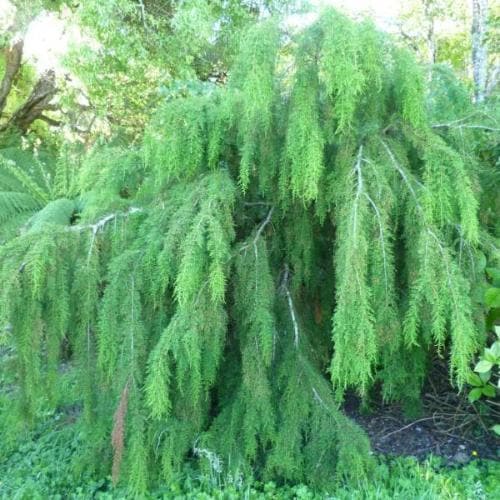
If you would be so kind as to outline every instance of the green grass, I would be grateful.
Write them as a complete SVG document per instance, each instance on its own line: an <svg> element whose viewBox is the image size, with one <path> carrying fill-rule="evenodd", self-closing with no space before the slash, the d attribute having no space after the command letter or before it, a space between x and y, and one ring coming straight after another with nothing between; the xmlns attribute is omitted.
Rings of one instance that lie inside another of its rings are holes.
<svg viewBox="0 0 500 500"><path fill-rule="evenodd" d="M323 499L328 498L345 500L358 499L399 499L403 500L420 499L500 499L500 462L477 460L462 468L445 468L435 456L422 463L410 458L388 458L380 457L378 465L368 483L348 486L340 484L334 492L315 492L306 485L278 485L274 483L247 482L243 478L213 477L202 477L193 472L184 474L177 482L156 487L147 498L184 499ZM10 422L0 421L0 432L3 438L0 447L0 498L12 500L21 499L31 500L44 499L119 499L134 498L124 486L113 489L109 477L101 477L77 466L83 443L79 425L63 423L54 414L32 432L9 431Z"/></svg>

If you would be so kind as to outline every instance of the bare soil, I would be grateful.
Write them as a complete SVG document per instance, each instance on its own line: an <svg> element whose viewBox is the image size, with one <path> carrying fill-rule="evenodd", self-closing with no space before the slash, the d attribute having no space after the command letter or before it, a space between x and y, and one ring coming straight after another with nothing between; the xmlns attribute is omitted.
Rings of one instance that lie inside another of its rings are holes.
<svg viewBox="0 0 500 500"><path fill-rule="evenodd" d="M401 408L395 405L377 405L369 412L361 411L359 401L355 398L349 398L344 408L345 412L365 430L370 438L373 450L378 453L394 456L412 456L418 459L424 459L430 455L440 456L447 465L463 464L476 459L487 459L500 460L500 439L496 438L488 429L488 420L477 413L477 409L468 403L467 400L452 393L442 394L438 397L429 393L424 395L423 413L416 419L405 418Z"/></svg>

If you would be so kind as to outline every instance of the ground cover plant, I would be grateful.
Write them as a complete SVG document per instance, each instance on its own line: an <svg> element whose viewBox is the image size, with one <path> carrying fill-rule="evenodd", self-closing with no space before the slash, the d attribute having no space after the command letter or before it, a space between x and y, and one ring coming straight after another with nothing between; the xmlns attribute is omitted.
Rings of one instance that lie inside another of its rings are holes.
<svg viewBox="0 0 500 500"><path fill-rule="evenodd" d="M496 463L473 464L458 471L441 472L435 464L402 459L381 464L371 450L367 434L341 410L346 395L355 394L366 404L375 393L382 401L400 403L408 414L419 410L423 385L437 358L444 361L448 381L457 392L470 386L477 355L493 326L483 312L487 271L499 265L497 221L482 204L482 184L496 172L495 115L473 106L463 85L442 67L427 78L412 55L368 21L355 22L335 10L325 10L317 20L292 37L273 16L246 29L224 81L197 80L166 95L152 115L139 143L118 138L77 153L56 147L19 148L14 133L4 140L0 162L0 340L2 363L2 470L7 478L0 485L9 495L18 490L20 498L68 493L67 478L75 478L75 499L101 491L102 498L178 494L193 477L209 483L192 483L192 495L198 495L240 495L238 477L249 497L310 498L328 492L343 498L417 498L486 496L498 488ZM56 430L35 432L45 419ZM21 444L21 432L33 433ZM57 430L56 416L66 423Z"/></svg>
<svg viewBox="0 0 500 500"><path fill-rule="evenodd" d="M315 489L306 484L280 485L273 481L259 482L240 476L225 475L216 471L205 475L188 468L168 482L151 489L139 498L152 499L267 499L281 500L294 499L310 500L323 499L415 499L496 499L500 490L500 463L495 461L475 461L469 464L446 467L438 457L430 457L420 463L411 457L384 457L380 456L369 480L336 485L327 491ZM135 494L123 485L113 487L111 475L100 476L83 469L79 463L83 443L81 430L78 424L69 422L62 414L52 414L31 433L18 436L16 444L0 454L0 497L16 500L61 499L81 500L91 498L103 500L137 498Z"/></svg>

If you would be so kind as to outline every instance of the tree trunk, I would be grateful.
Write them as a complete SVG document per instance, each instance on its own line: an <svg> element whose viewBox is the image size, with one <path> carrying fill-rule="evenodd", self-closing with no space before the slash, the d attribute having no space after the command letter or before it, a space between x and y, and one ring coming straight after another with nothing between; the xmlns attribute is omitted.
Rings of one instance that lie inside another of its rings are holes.
<svg viewBox="0 0 500 500"><path fill-rule="evenodd" d="M486 38L487 26L488 4L488 0L472 0L472 60L474 84L474 95L476 104L484 101L486 92L487 70L487 51Z"/></svg>
<svg viewBox="0 0 500 500"><path fill-rule="evenodd" d="M5 64L5 73L2 81L0 85L0 114L1 114L6 104L7 98L10 92L16 75L20 69L23 52L24 41L21 39L6 49L5 54L6 63Z"/></svg>
<svg viewBox="0 0 500 500"><path fill-rule="evenodd" d="M35 120L41 117L46 120L41 113L50 108L50 102L56 93L55 74L52 69L42 74L26 102L22 106L17 109L7 124L2 128L5 129L11 126L16 127L24 133Z"/></svg>
<svg viewBox="0 0 500 500"><path fill-rule="evenodd" d="M437 48L435 33L435 15L432 9L432 1L427 0L424 4L424 13L427 23L426 42L428 54L427 55L429 64L436 64Z"/></svg>

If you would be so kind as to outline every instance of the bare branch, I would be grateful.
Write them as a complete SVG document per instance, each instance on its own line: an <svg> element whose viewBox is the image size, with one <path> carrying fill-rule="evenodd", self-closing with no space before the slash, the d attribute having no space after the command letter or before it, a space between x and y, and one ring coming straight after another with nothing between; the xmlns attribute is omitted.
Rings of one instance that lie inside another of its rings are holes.
<svg viewBox="0 0 500 500"><path fill-rule="evenodd" d="M272 206L269 211L266 217L259 227L253 240L251 244L255 247L255 251L256 249L256 245L262 233L265 228L269 223L271 221L272 215L274 211L274 206ZM240 248L240 252L246 251L250 245L250 243L244 245Z"/></svg>
<svg viewBox="0 0 500 500"><path fill-rule="evenodd" d="M481 129L489 131L500 131L500 128L496 128L483 125L474 124L468 125L470 124L462 124L454 125L451 121L450 123L436 124L432 125L432 128L442 128L446 127L455 128L464 128L477 129Z"/></svg>
<svg viewBox="0 0 500 500"><path fill-rule="evenodd" d="M357 215L358 201L361 194L363 190L363 179L361 173L361 166L362 158L363 146L359 147L356 163L354 169L357 175L357 188L356 195L354 203L353 222L353 233L356 234L357 228Z"/></svg>
<svg viewBox="0 0 500 500"><path fill-rule="evenodd" d="M96 234L106 226L110 221L136 213L139 213L143 211L143 209L138 207L130 207L127 211L109 214L93 224L76 226L70 226L74 230L78 230L91 229L93 234Z"/></svg>
<svg viewBox="0 0 500 500"><path fill-rule="evenodd" d="M41 115L40 114L39 119L44 121L50 125L51 126L57 127L61 125L62 123L62 121L54 119L45 115Z"/></svg>
<svg viewBox="0 0 500 500"><path fill-rule="evenodd" d="M105 216L94 224L81 225L77 225L69 226L67 230L74 231L82 231L90 229L92 234L88 255L88 260L90 261L96 237L98 232L103 229L110 222L119 218L126 217L130 215L135 213L139 213L143 211L143 209L138 207L130 207L127 211L123 212L112 213Z"/></svg>
<svg viewBox="0 0 500 500"><path fill-rule="evenodd" d="M253 243L254 243L255 245L264 229L270 221L275 207L271 207L266 218L258 229Z"/></svg>
<svg viewBox="0 0 500 500"><path fill-rule="evenodd" d="M299 329L292 298L291 294L288 287L288 283L290 274L288 265L285 264L284 276L282 281L281 288L286 295L289 309L291 318L293 324L294 332L294 344L296 348L298 348L299 340Z"/></svg>

